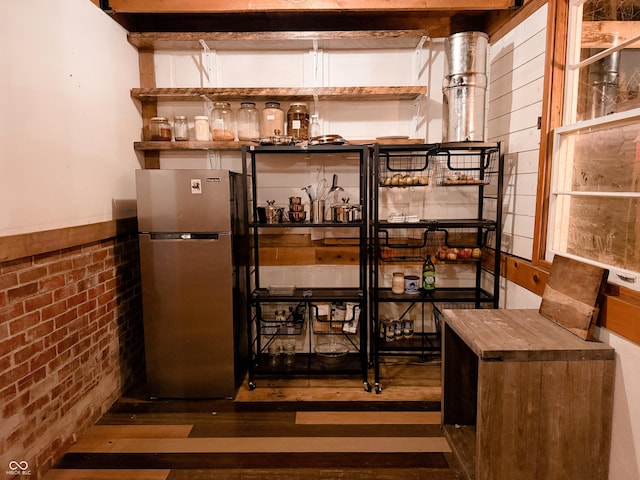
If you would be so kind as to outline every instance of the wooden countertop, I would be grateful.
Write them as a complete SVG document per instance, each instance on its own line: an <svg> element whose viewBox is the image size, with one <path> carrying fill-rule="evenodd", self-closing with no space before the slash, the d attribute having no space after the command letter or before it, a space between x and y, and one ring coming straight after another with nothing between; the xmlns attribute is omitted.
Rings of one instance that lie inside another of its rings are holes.
<svg viewBox="0 0 640 480"><path fill-rule="evenodd" d="M444 322L466 343L481 360L490 361L558 361L581 360L609 360L614 358L614 349L604 343L585 341L539 314L537 309L448 309L443 311Z"/></svg>

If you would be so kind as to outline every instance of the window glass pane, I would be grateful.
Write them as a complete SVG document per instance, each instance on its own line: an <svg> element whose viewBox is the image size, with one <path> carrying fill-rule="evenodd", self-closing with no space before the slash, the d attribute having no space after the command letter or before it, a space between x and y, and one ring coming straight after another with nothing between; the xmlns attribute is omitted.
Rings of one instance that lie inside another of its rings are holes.
<svg viewBox="0 0 640 480"><path fill-rule="evenodd" d="M640 226L636 220L639 212L640 202L638 198L569 197L563 196L558 201L568 214L565 218L565 223L559 222L557 226L562 232L554 237L554 250L571 254L612 266L634 271L640 271L640 243L635 239L640 239Z"/></svg>
<svg viewBox="0 0 640 480"><path fill-rule="evenodd" d="M580 121L640 107L639 89L640 85L640 42L634 42L595 61L579 69L578 96L576 107L576 119ZM582 23L579 54L579 58L574 59L573 64L584 61L633 38L640 33L640 0L588 0L582 7Z"/></svg>
<svg viewBox="0 0 640 480"><path fill-rule="evenodd" d="M560 167L556 191L593 192L640 192L640 118L636 117L630 120L581 129L562 135L560 153L557 158Z"/></svg>

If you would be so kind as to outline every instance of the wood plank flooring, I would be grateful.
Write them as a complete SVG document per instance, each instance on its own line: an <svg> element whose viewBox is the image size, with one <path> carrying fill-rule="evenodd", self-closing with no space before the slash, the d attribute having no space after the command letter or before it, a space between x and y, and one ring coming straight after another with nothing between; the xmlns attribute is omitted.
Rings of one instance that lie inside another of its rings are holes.
<svg viewBox="0 0 640 480"><path fill-rule="evenodd" d="M327 480L331 479L368 480L451 480L463 478L459 465L453 456L440 427L439 396L439 365L397 365L386 370L392 388L386 389L379 395L365 391L357 379L316 378L260 381L256 390L249 391L244 384L236 400L149 400L138 392L121 398L63 457L47 475L45 480L187 480L211 479L222 480Z"/></svg>

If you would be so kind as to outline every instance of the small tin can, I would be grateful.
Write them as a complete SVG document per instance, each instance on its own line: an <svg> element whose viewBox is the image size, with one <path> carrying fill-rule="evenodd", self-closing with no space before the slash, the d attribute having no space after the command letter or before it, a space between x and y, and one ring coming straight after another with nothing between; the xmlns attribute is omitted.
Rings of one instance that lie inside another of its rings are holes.
<svg viewBox="0 0 640 480"><path fill-rule="evenodd" d="M395 328L393 322L389 321L382 321L383 327L381 331L384 331L385 338L383 339L387 342L391 342L395 340Z"/></svg>
<svg viewBox="0 0 640 480"><path fill-rule="evenodd" d="M403 322L398 320L399 321L392 321L393 325L394 337L397 341L398 340L403 338Z"/></svg>
<svg viewBox="0 0 640 480"><path fill-rule="evenodd" d="M405 293L410 294L415 294L419 293L420 283L420 278L415 275L408 275L404 277L404 289Z"/></svg>
<svg viewBox="0 0 640 480"><path fill-rule="evenodd" d="M409 338L413 337L414 331L414 321L410 319L405 319L403 322L403 337L405 338Z"/></svg>

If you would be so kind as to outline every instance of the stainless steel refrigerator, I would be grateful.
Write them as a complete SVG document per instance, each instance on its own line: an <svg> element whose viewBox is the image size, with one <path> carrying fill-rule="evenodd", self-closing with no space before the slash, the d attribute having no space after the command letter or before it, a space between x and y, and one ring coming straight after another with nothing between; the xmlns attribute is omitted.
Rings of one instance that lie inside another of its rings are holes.
<svg viewBox="0 0 640 480"><path fill-rule="evenodd" d="M241 175L224 170L175 170L152 169L136 171L136 180L145 352L148 393L151 397L176 398L211 398L234 397L246 370L247 350L245 285L247 261L244 182Z"/></svg>

